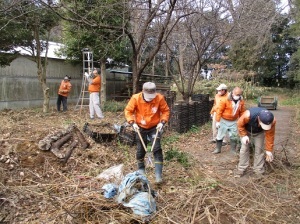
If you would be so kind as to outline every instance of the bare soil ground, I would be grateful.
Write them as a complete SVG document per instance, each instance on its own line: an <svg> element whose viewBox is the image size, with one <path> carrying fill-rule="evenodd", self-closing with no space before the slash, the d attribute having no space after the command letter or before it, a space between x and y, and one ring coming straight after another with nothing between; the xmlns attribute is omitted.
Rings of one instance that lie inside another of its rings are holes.
<svg viewBox="0 0 300 224"><path fill-rule="evenodd" d="M112 200L105 199L101 193L101 188L106 182L95 177L103 171L116 164L124 163L124 175L136 169L135 157L135 146L125 146L116 141L108 143L97 143L85 135L91 146L86 150L77 147L68 162L64 164L49 151L43 151L38 148L38 143L49 134L64 129L74 123L82 130L85 123L98 124L108 123L113 124L121 124L125 121L122 113L105 113L105 120L89 121L87 111L70 111L66 113L58 113L54 111L45 115L38 109L6 110L0 112L0 223L141 223L146 221L133 215L130 209L124 208ZM267 173L262 179L258 179L249 171L244 177L236 179L231 175L238 162L238 158L229 152L231 146L225 146L221 154L216 155L210 154L215 145L209 143L211 136L211 128L209 123L201 127L199 131L180 135L167 131L164 138L169 140L164 143L164 151L177 150L187 153L189 157L190 167L184 167L176 159L165 161L164 170L164 184L160 186L154 186L154 172L153 167L147 167L147 176L153 188L158 194L156 201L158 210L151 219L150 223L294 223L300 223L300 167L299 126L293 122L294 111L292 107L279 107L277 111L273 111L277 119L275 146L275 159L273 163L267 165Z"/></svg>

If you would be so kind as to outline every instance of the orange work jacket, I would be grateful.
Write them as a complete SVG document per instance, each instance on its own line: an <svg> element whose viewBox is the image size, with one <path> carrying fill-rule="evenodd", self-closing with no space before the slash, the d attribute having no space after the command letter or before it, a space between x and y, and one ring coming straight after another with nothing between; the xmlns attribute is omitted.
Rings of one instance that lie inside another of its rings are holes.
<svg viewBox="0 0 300 224"><path fill-rule="evenodd" d="M133 95L127 105L124 111L125 113L125 117L128 123L134 122L140 126L141 127L147 129L149 129L155 126L160 122L163 121L168 122L170 114L170 111L166 101L165 100L164 96L158 93L157 94L155 98L151 101L150 102L146 102L143 98L142 92Z"/></svg>
<svg viewBox="0 0 300 224"><path fill-rule="evenodd" d="M246 110L245 103L243 99L240 100L238 107L235 113L236 114L233 114L234 110L233 100L231 98L231 94L228 94L227 100L221 100L217 109L216 116L216 122L220 122L221 117L224 119L231 121L237 120L238 118L242 116L242 115Z"/></svg>
<svg viewBox="0 0 300 224"><path fill-rule="evenodd" d="M67 81L67 82L63 80L62 79L58 92L58 94L66 97L68 96L71 90L72 86L70 82L71 81Z"/></svg>
<svg viewBox="0 0 300 224"><path fill-rule="evenodd" d="M275 135L275 131L276 121L274 117L274 119L270 130L263 130L265 133L265 149L272 152L273 151ZM248 109L238 120L237 124L238 128L239 136L242 137L246 136L247 135L247 131L245 127L249 122L250 120L250 113Z"/></svg>
<svg viewBox="0 0 300 224"><path fill-rule="evenodd" d="M89 85L88 90L90 93L95 92L100 92L101 86L101 80L100 75L97 75L92 81Z"/></svg>
<svg viewBox="0 0 300 224"><path fill-rule="evenodd" d="M210 114L214 114L215 111L216 113L218 106L219 102L222 100L227 100L228 95L228 91L226 94L222 95L216 94L214 99L214 103L212 108L210 112Z"/></svg>

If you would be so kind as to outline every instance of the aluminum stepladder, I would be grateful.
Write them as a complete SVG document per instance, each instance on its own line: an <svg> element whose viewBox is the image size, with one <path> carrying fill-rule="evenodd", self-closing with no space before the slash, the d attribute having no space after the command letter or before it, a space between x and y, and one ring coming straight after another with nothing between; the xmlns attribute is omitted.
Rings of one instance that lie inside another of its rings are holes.
<svg viewBox="0 0 300 224"><path fill-rule="evenodd" d="M93 52L85 48L82 52L83 52L83 65L82 84L80 93L75 109L76 110L80 109L80 115L83 108L84 107L88 107L89 105L89 95L88 86L89 84L87 78L84 74L86 73L91 74L91 73L93 70Z"/></svg>

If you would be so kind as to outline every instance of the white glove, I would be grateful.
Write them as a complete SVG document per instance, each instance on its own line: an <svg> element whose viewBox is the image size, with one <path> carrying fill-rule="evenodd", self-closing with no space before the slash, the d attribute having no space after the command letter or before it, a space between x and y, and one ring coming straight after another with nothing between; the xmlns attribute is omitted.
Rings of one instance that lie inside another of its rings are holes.
<svg viewBox="0 0 300 224"><path fill-rule="evenodd" d="M247 136L243 136L241 139L242 144L243 144L247 145L249 142L249 137Z"/></svg>
<svg viewBox="0 0 300 224"><path fill-rule="evenodd" d="M136 133L139 129L139 127L135 122L132 126Z"/></svg>
<svg viewBox="0 0 300 224"><path fill-rule="evenodd" d="M272 162L274 158L272 152L268 151L266 151L266 161L268 162Z"/></svg>
<svg viewBox="0 0 300 224"><path fill-rule="evenodd" d="M156 129L158 129L158 131L161 131L164 125L164 124L160 122L160 123L157 124Z"/></svg>
<svg viewBox="0 0 300 224"><path fill-rule="evenodd" d="M220 122L216 122L216 127L217 129L220 128Z"/></svg>
<svg viewBox="0 0 300 224"><path fill-rule="evenodd" d="M89 84L91 84L93 80L87 72L85 72L84 75L85 75L87 80Z"/></svg>
<svg viewBox="0 0 300 224"><path fill-rule="evenodd" d="M213 119L213 114L212 115L211 113L210 118Z"/></svg>

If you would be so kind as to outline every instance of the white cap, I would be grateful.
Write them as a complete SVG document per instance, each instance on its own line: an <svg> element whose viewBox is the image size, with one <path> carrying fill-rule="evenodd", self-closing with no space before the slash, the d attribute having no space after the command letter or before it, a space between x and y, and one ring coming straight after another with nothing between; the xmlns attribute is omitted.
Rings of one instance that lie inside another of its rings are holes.
<svg viewBox="0 0 300 224"><path fill-rule="evenodd" d="M144 98L151 99L155 98L156 94L156 87L155 83L151 82L147 82L143 84L143 90Z"/></svg>
<svg viewBox="0 0 300 224"><path fill-rule="evenodd" d="M227 90L227 86L223 83L219 85L220 86L215 89L219 91L220 90Z"/></svg>

